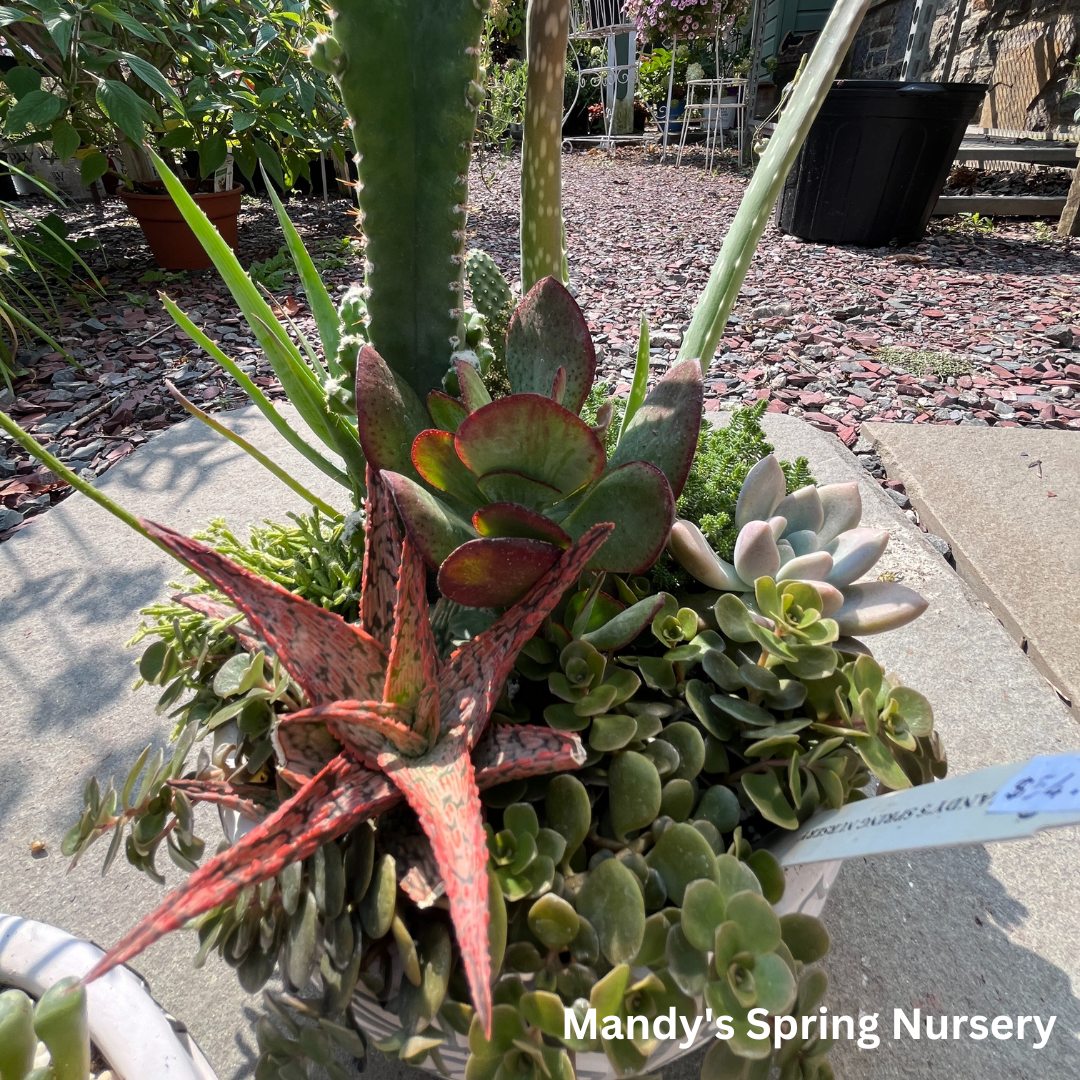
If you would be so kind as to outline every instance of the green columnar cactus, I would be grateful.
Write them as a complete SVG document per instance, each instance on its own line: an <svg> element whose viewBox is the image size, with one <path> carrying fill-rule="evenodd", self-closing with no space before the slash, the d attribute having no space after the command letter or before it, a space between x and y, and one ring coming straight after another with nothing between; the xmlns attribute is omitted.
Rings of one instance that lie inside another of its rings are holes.
<svg viewBox="0 0 1080 1080"><path fill-rule="evenodd" d="M550 276L566 281L565 235L561 206L561 136L565 64L568 35L569 4L564 0L530 0L527 18L527 47L528 67L521 180L521 204L520 225L522 294L526 293L541 279Z"/></svg>
<svg viewBox="0 0 1080 1080"><path fill-rule="evenodd" d="M477 108L484 94L478 79L479 44L486 3L482 0L339 0L334 16L332 37L319 40L310 54L315 65L335 75L352 122L360 182L359 197L366 239L369 338L391 367L422 395L440 384L453 352L462 347L464 336L462 301L468 169Z"/></svg>

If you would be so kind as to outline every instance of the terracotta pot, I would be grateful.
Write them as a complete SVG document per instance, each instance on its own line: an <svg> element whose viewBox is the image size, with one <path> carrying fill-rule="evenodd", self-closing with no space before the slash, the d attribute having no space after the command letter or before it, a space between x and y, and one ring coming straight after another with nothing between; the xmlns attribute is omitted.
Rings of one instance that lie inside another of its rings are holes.
<svg viewBox="0 0 1080 1080"><path fill-rule="evenodd" d="M158 265L167 270L189 270L210 268L212 261L186 222L171 196L167 194L139 194L121 187L117 193L124 201L132 215L138 220L151 251ZM192 194L194 199L230 246L235 249L237 242L237 221L244 186L236 185L229 191Z"/></svg>

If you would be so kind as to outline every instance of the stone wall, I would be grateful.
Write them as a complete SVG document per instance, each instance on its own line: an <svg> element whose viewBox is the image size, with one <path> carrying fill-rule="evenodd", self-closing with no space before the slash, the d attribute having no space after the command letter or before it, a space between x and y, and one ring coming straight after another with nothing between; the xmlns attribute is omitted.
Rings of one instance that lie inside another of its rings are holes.
<svg viewBox="0 0 1080 1080"><path fill-rule="evenodd" d="M1028 0L1020 4L1003 0L970 0L951 74L952 81L985 83L991 86L981 116L975 121L985 127L1042 132L1078 130L1072 116L1080 104L1080 98L1063 98L1068 88L1080 89L1077 69L1070 63L1080 56L1080 0ZM931 40L931 68L934 80L941 79L955 10L955 0L944 0Z"/></svg>
<svg viewBox="0 0 1080 1080"><path fill-rule="evenodd" d="M899 79L915 0L885 0L871 8L858 32L845 65L845 73L854 78L873 79Z"/></svg>

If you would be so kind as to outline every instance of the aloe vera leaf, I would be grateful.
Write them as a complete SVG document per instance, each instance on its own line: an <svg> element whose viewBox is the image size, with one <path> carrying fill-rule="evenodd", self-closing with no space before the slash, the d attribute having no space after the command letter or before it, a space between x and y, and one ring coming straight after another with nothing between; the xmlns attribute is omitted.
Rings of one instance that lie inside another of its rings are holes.
<svg viewBox="0 0 1080 1080"><path fill-rule="evenodd" d="M269 181L260 162L265 184L277 215L296 269L304 289L306 298L317 326L325 357L330 358L336 356L340 343L340 319L333 303L298 232L288 216L274 187Z"/></svg>
<svg viewBox="0 0 1080 1080"><path fill-rule="evenodd" d="M310 505L315 506L334 520L341 520L342 514L310 491L290 474L252 444L193 403L169 382L167 386L171 395L185 410L246 452Z"/></svg>
<svg viewBox="0 0 1080 1080"><path fill-rule="evenodd" d="M561 149L565 59L568 39L569 5L565 0L529 0L527 12L526 43L528 66L522 156L520 230L522 294L526 295L538 281L549 276L565 281L565 236L561 204Z"/></svg>
<svg viewBox="0 0 1080 1080"><path fill-rule="evenodd" d="M679 355L680 360L699 359L705 372L718 345L757 246L785 180L870 4L868 0L840 0L835 4L744 195L683 340Z"/></svg>
<svg viewBox="0 0 1080 1080"><path fill-rule="evenodd" d="M479 83L479 46L486 5L458 0L350 0L337 4L333 24L336 77L345 106L354 119L353 136L358 153L359 197L367 239L369 332L372 345L421 398L439 385L453 354L465 340L462 303L468 191L468 173L477 107L484 93Z"/></svg>

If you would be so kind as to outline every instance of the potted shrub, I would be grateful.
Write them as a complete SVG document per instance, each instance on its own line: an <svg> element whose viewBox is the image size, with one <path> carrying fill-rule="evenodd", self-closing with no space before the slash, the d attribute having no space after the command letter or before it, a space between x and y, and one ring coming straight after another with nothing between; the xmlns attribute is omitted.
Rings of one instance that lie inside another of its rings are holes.
<svg viewBox="0 0 1080 1080"><path fill-rule="evenodd" d="M373 32L369 5L342 4L312 59L335 74L355 125L371 291L347 293L335 309L276 197L281 223L319 329L323 355L307 362L220 238L162 162L160 176L217 265L305 421L344 466L301 438L245 375L169 300L176 322L240 381L279 430L349 493L354 512L311 499L318 512L243 542L217 528L205 543L131 516L0 416L0 425L64 477L205 579L153 613L139 672L175 720L173 756L142 754L119 791L88 785L86 810L63 844L75 856L102 837L150 874L161 848L192 875L86 975L92 983L169 931L197 919L200 958L217 949L253 992L280 969L287 993L264 995L275 1019L260 1020L258 1077L293 1076L310 1061L344 1077L338 1053L363 1057L366 1037L384 1053L458 1074L480 1077L573 1075L575 1055L604 1054L606 1072L639 1071L660 1058L656 1028L619 1038L629 1017L696 1016L707 1007L730 1023L706 1058L709 1076L830 1076L824 1042L794 1040L778 1052L749 1039L749 1010L811 1012L824 992L825 929L807 912L778 913L785 877L765 844L770 828L790 829L820 806L856 799L873 774L891 788L929 781L944 770L928 702L887 679L856 634L874 633L917 616L923 603L914 593L858 584L882 550L882 537L858 528L860 504L849 484L817 490L801 464L783 470L743 415L732 433L701 432L702 357L711 356L777 191L862 16L863 3L839 3L738 214L685 340L683 359L648 392L648 324L625 407L592 392L595 359L585 320L564 286L559 187L523 185L521 304L488 258L464 249L464 173L475 115L476 51L482 16L472 3L439 0L440 35L414 38L415 12L395 9ZM235 823L221 852L205 860L190 807L216 803ZM522 175L558 153L558 123L526 126ZM536 80L526 113L559 115L563 88ZM427 71L424 110L402 110L401 92ZM446 307L467 274L478 311ZM566 43L553 34L545 46L561 65Z"/></svg>
<svg viewBox="0 0 1080 1080"><path fill-rule="evenodd" d="M140 221L163 222L171 213L172 227L165 239L150 242L156 258L169 260L169 268L210 266L174 208L161 209L168 200L142 144L147 137L167 159L188 166L197 185L214 176L231 154L239 170L252 181L261 165L282 190L308 174L311 156L329 151L340 142L343 118L338 99L327 79L304 63L302 49L320 26L312 9L293 11L289 5L213 5L201 7L195 17L187 5L126 0L123 5L86 11L75 34L71 20L49 21L35 3L17 3L3 33L18 63L4 74L5 129L15 142L48 144L60 162L78 156L83 184L91 184L110 169L109 146L120 145L113 161L122 171L127 191L141 197L126 200ZM241 189L238 183L231 191L209 190L208 212L234 239ZM187 244L187 255L177 255L177 244Z"/></svg>

